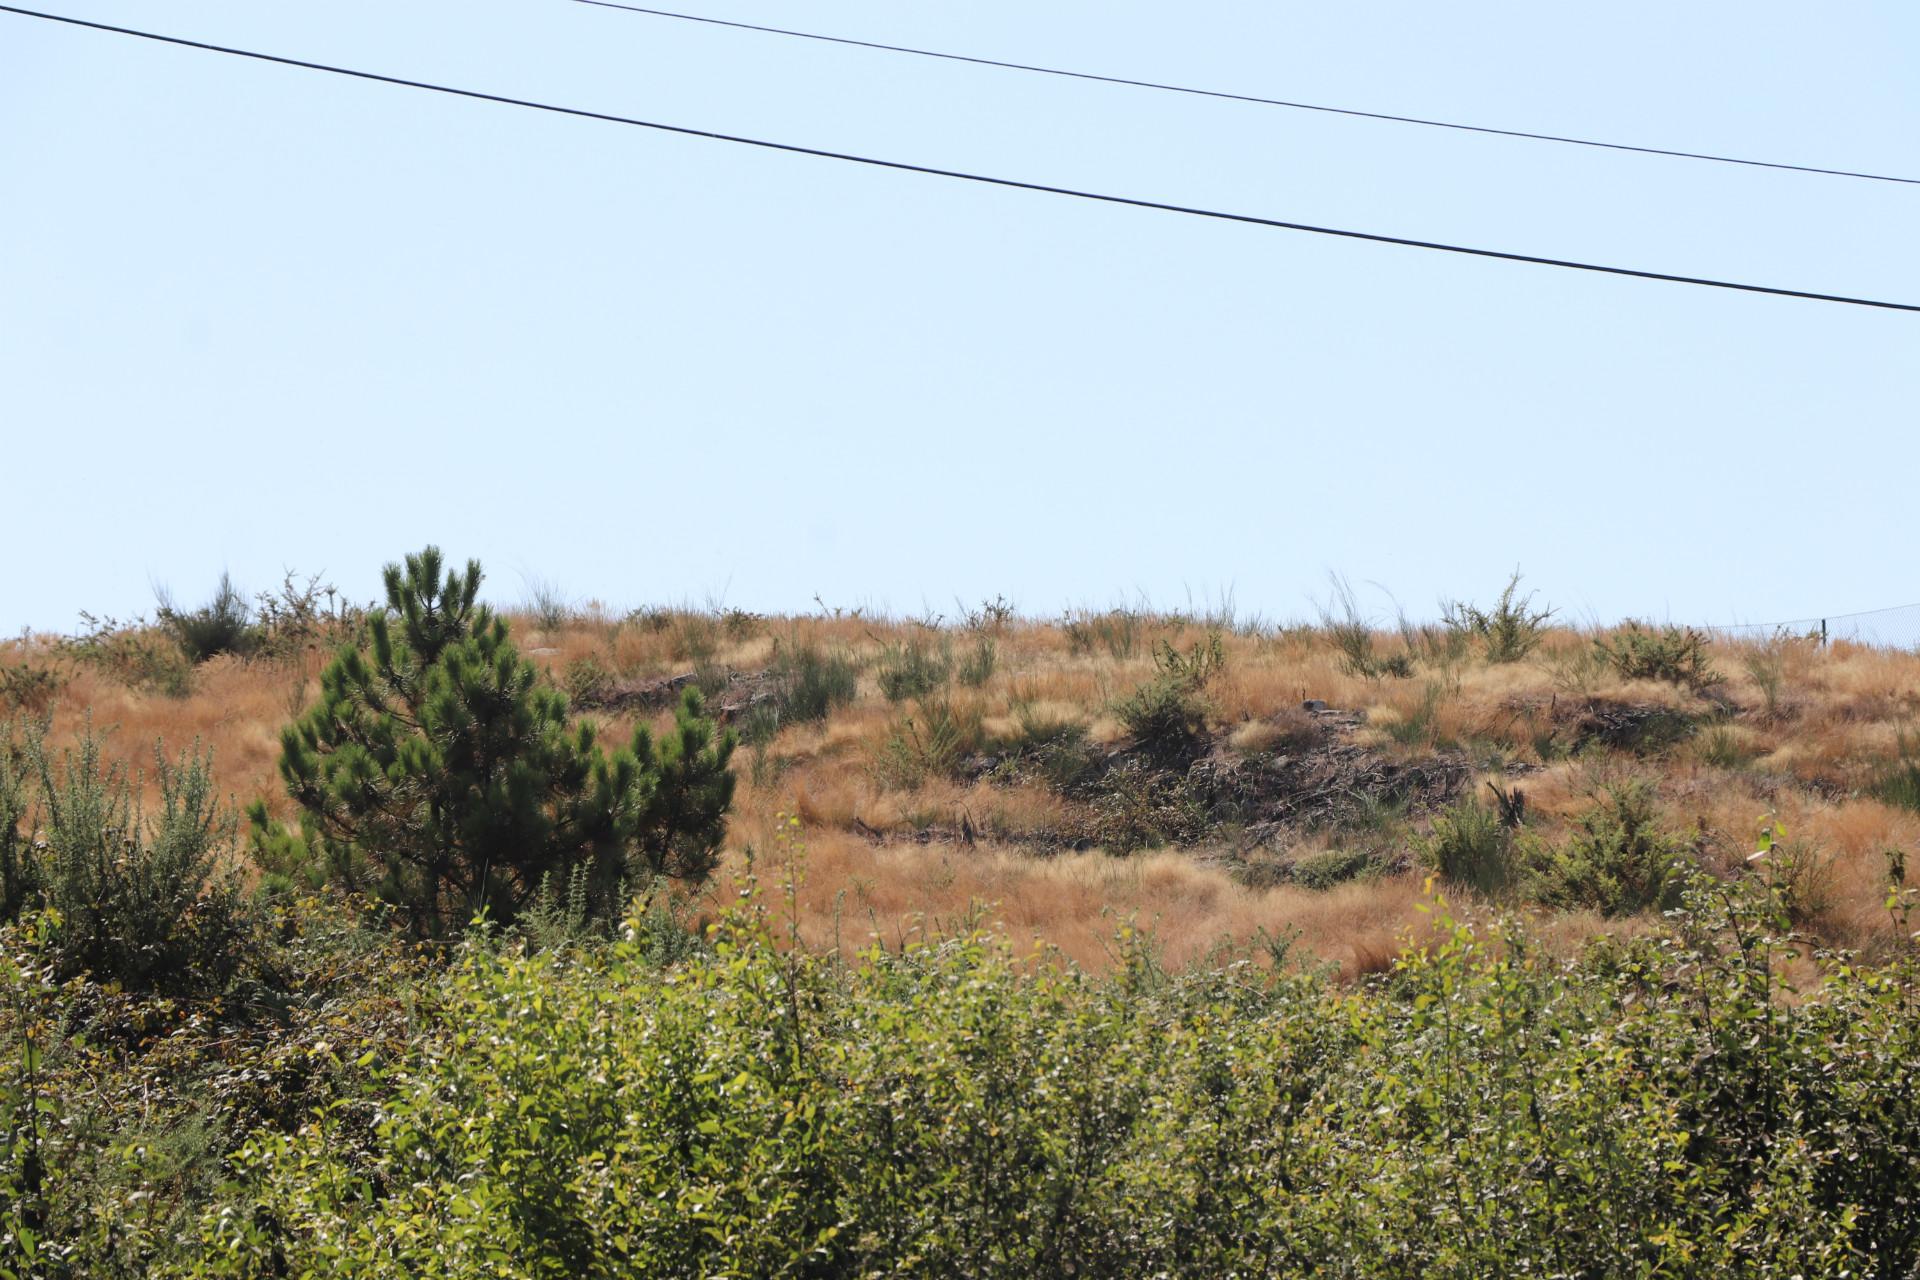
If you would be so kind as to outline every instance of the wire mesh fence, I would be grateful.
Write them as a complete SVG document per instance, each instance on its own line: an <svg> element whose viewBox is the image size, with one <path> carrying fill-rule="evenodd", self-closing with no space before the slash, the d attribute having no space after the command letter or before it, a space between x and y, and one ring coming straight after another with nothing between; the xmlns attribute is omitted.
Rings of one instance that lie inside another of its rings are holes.
<svg viewBox="0 0 1920 1280"><path fill-rule="evenodd" d="M1761 642L1777 637L1815 639L1822 643L1841 641L1877 647L1920 650L1920 603L1857 613L1806 618L1774 623L1702 627L1712 636L1732 642Z"/></svg>

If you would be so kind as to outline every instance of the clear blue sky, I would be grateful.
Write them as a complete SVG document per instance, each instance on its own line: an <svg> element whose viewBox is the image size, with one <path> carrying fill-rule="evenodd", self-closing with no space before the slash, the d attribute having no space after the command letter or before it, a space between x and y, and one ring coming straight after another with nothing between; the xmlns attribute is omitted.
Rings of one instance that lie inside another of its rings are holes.
<svg viewBox="0 0 1920 1280"><path fill-rule="evenodd" d="M1166 604L1233 594L1243 612L1303 616L1331 570L1385 585L1418 614L1442 595L1490 596L1512 566L1575 616L1762 621L1920 600L1911 554L1920 403L1920 317L1441 256L881 172L327 77L0 15L0 462L12 550L0 575L0 629L71 630L78 612L148 609L155 581L198 600L224 568L256 588L295 566L372 597L380 564L429 541L486 563L494 599L516 600L530 575L614 604L716 597L765 611L862 602L912 612L1003 592L1032 614L1144 594ZM958 66L610 12L555 0L296 3L47 1L64 13L403 76L833 149L1302 221L1781 286L1920 302L1920 190L1418 129ZM1811 164L1920 175L1920 7L1910 3L1202 4L697 0L710 15L1307 101Z"/></svg>

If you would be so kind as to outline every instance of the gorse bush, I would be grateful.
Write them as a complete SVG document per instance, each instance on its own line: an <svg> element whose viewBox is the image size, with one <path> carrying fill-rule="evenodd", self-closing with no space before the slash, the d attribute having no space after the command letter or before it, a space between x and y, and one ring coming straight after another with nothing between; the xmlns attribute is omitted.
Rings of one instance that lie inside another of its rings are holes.
<svg viewBox="0 0 1920 1280"><path fill-rule="evenodd" d="M1656 792L1645 779L1633 779L1601 787L1564 846L1556 849L1537 847L1531 874L1532 896L1545 905L1564 908L1588 908L1610 917L1677 905L1683 884L1686 844L1663 828L1659 820Z"/></svg>
<svg viewBox="0 0 1920 1280"><path fill-rule="evenodd" d="M1443 620L1448 627L1478 640L1487 661L1496 664L1516 662L1532 653L1545 638L1546 626L1556 611L1550 607L1535 609L1532 604L1534 593L1519 594L1520 574L1516 569L1491 609L1483 609L1469 602L1451 601L1443 603Z"/></svg>
<svg viewBox="0 0 1920 1280"><path fill-rule="evenodd" d="M160 811L149 816L139 802L140 780L104 758L102 737L88 725L74 747L55 758L38 730L6 735L0 758L0 924L43 911L42 933L49 939L59 978L85 972L132 990L185 994L223 991L239 973L251 946L253 922L235 874L237 815L217 801L209 756L189 751L170 761L156 748L155 777L160 794ZM30 788L34 799L30 820L26 803Z"/></svg>
<svg viewBox="0 0 1920 1280"><path fill-rule="evenodd" d="M1183 655L1167 641L1160 641L1153 655L1157 674L1113 706L1114 713L1139 747L1154 756L1177 757L1191 753L1205 733L1209 709L1203 693L1207 683L1223 670L1225 661L1221 635L1214 631Z"/></svg>
<svg viewBox="0 0 1920 1280"><path fill-rule="evenodd" d="M289 1131L342 1095L361 1099L372 1064L404 1054L411 1020L406 1003L427 993L420 959L383 928L363 926L351 902L298 902L275 911L248 972L251 989L222 993L181 983L166 991L135 992L101 975L67 977L54 915L37 910L0 929L0 1276L70 1278L173 1276L189 1265L200 1214L233 1176L227 1159L256 1133Z"/></svg>
<svg viewBox="0 0 1920 1280"><path fill-rule="evenodd" d="M1497 811L1470 796L1454 804L1435 817L1428 835L1416 846L1421 859L1449 882L1469 888L1487 898L1504 894L1516 880L1513 832L1501 822Z"/></svg>
<svg viewBox="0 0 1920 1280"><path fill-rule="evenodd" d="M482 913L509 922L548 876L570 877L584 866L595 912L618 911L625 886L660 877L702 880L715 864L735 781L727 766L736 741L706 719L698 692L685 690L672 731L657 741L643 725L624 749L603 753L591 723L568 724L566 695L542 683L509 642L507 624L475 601L482 574L477 563L443 575L439 550L431 547L384 571L388 612L372 617L369 649L344 649L322 675L320 702L282 734L281 775L303 814L298 833L281 828L258 803L252 810L256 858L285 881L317 868L350 887L368 888L405 911L417 933L438 937Z"/></svg>
<svg viewBox="0 0 1920 1280"><path fill-rule="evenodd" d="M1710 638L1692 627L1664 626L1656 630L1631 619L1610 637L1595 637L1595 651L1620 675L1626 678L1665 681L1697 692L1721 683L1724 678L1713 669L1706 653Z"/></svg>
<svg viewBox="0 0 1920 1280"><path fill-rule="evenodd" d="M65 675L53 667L24 663L0 665L0 710L38 714L43 713L54 698L68 684Z"/></svg>
<svg viewBox="0 0 1920 1280"><path fill-rule="evenodd" d="M1289 880L1310 889L1324 891L1379 868L1372 854L1363 849L1349 849L1331 848L1307 855L1292 863L1289 869Z"/></svg>

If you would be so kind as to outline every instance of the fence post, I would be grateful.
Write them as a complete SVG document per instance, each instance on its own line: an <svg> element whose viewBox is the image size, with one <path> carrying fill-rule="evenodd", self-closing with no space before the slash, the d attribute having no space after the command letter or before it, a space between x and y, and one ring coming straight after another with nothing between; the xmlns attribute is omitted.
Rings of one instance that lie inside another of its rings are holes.
<svg viewBox="0 0 1920 1280"><path fill-rule="evenodd" d="M1823 618L1821 621L1821 647L1824 648L1828 646L1828 633L1827 620Z"/></svg>

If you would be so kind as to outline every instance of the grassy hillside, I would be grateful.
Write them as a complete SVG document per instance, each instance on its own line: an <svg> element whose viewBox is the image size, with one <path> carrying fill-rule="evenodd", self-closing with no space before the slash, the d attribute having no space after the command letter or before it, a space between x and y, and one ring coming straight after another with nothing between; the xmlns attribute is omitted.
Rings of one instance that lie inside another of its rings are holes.
<svg viewBox="0 0 1920 1280"><path fill-rule="evenodd" d="M666 725L677 685L694 682L743 737L727 864L708 897L725 902L745 848L765 844L781 812L799 817L809 850L801 929L813 946L904 938L918 917L957 920L979 901L1016 941L1038 936L1084 965L1103 965L1114 913L1155 929L1176 965L1202 955L1221 938L1296 930L1304 947L1354 973L1377 969L1396 951L1435 859L1432 819L1454 804L1499 806L1494 789L1523 795L1522 844L1560 849L1637 789L1646 826L1715 874L1738 868L1763 814L1785 826L1802 878L1803 927L1834 945L1871 949L1883 925L1884 851L1920 837L1920 759L1904 746L1920 700L1920 656L1791 638L1681 651L1662 668L1657 633L1636 665L1608 655L1613 636L1544 628L1510 661L1469 624L1373 634L1351 623L1285 629L1117 608L1034 622L987 607L958 622L657 609L620 618L553 607L512 616L514 639L583 712L621 735L637 720ZM0 648L0 667L21 709L52 717L56 744L91 724L109 730L106 752L147 768L155 743L211 748L221 789L291 814L275 770L280 729L315 696L317 673L345 627L307 620L255 655L184 664L168 631L107 630L84 642L19 641ZM1473 885L1520 907L1546 899L1556 910L1541 926L1558 939L1635 926L1604 893L1548 889L1517 874ZM1165 668L1200 662L1190 679Z"/></svg>
<svg viewBox="0 0 1920 1280"><path fill-rule="evenodd" d="M618 618L546 604L511 616L519 647L609 742L646 723L663 732L688 685L742 740L724 858L706 883L641 885L619 919L596 922L558 885L510 924L420 939L398 907L251 860L237 806L263 798L263 820L299 816L277 773L282 727L313 706L331 653L369 640L366 613L290 585L257 616L235 601L0 649L0 1194L0 1276L1757 1275L1910 1276L1920 1264L1920 979L1908 855L1920 830L1920 657L1787 636L1730 646L1676 628L1554 629L1520 598L1451 609L1448 624L1373 631L1343 608L1311 628L1113 609L1032 621L988 605L956 621L663 609Z"/></svg>

